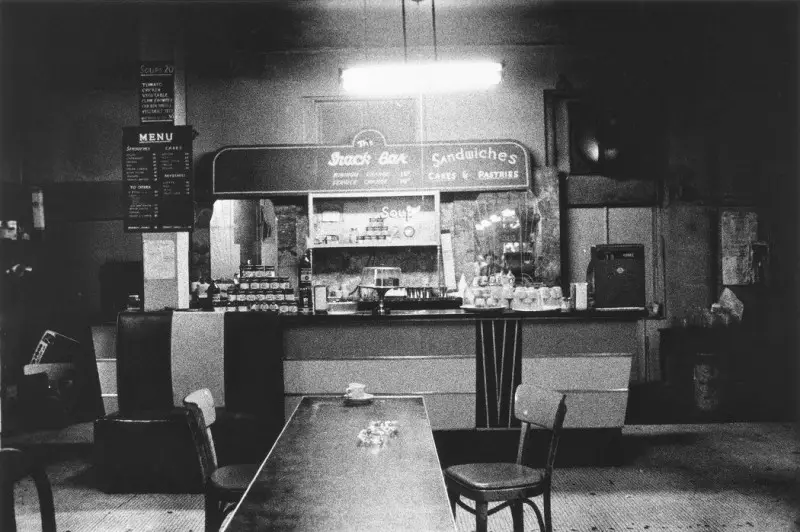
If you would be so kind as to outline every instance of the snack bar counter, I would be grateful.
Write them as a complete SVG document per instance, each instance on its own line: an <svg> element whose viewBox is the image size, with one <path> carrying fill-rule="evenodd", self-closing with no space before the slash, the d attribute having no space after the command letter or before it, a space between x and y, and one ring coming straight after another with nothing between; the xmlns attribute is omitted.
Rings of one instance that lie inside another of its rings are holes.
<svg viewBox="0 0 800 532"><path fill-rule="evenodd" d="M434 429L510 428L513 423L511 408L514 387L523 381L570 392L570 417L565 426L576 428L621 428L624 424L632 360L639 350L638 323L641 313L623 311L612 313L593 311L568 313L554 312L538 314L506 310L495 312L475 312L456 310L396 311L382 317L365 311L349 315L282 316L285 411L291 412L303 395L341 395L348 381L367 383L371 394L424 394Z"/></svg>
<svg viewBox="0 0 800 532"><path fill-rule="evenodd" d="M150 366L141 359L134 365L117 362L120 404L126 391L149 390L158 382L164 397L171 397L177 407L183 394L202 386L211 388L220 405L240 410L282 412L286 419L304 395L341 396L349 382L366 383L371 394L424 394L433 429L500 429L512 427L511 407L514 387L523 381L569 392L570 408L567 428L621 428L624 423L632 361L640 350L640 314L633 312L608 313L596 311L542 315L517 311L472 312L461 309L394 311L384 316L369 312L339 315L281 315L269 312L221 313L199 311L145 312L122 312L119 322L133 328L138 320L145 329L155 314L170 322L161 327L166 332L159 348L147 350L160 358ZM117 353L124 352L125 335L118 335Z"/></svg>

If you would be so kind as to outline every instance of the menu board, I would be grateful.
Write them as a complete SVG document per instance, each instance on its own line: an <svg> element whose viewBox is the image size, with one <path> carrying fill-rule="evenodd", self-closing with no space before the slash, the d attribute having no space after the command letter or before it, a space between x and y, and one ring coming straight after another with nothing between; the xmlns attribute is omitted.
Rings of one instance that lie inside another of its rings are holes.
<svg viewBox="0 0 800 532"><path fill-rule="evenodd" d="M194 214L192 175L192 126L177 126L157 124L143 126L123 128L123 186L125 197L125 230L131 232L164 232L187 231L192 229Z"/></svg>
<svg viewBox="0 0 800 532"><path fill-rule="evenodd" d="M213 160L213 193L218 196L301 194L312 192L391 192L417 190L463 191L523 190L531 187L529 151L518 142L510 140L491 140L448 142L432 142L396 145L388 144L380 132L366 129L356 135L350 146L234 146L219 149Z"/></svg>
<svg viewBox="0 0 800 532"><path fill-rule="evenodd" d="M174 123L175 94L174 89L174 64L167 62L158 62L150 61L140 63L140 90L139 94L140 124L153 123Z"/></svg>

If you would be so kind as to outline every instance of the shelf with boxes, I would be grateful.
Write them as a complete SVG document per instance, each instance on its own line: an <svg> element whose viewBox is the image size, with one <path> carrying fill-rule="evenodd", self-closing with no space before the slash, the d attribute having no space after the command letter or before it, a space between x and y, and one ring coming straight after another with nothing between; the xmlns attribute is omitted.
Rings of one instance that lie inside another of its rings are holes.
<svg viewBox="0 0 800 532"><path fill-rule="evenodd" d="M298 312L298 306L297 295L288 278L275 276L275 267L249 264L240 266L239 277L231 284L217 284L217 291L212 295L214 311L221 312L270 311L285 314Z"/></svg>

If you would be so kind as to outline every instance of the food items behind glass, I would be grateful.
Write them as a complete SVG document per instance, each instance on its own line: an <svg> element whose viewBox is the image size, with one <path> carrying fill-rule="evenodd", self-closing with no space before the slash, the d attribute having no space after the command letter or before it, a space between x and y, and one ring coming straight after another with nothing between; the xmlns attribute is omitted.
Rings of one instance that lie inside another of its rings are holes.
<svg viewBox="0 0 800 532"><path fill-rule="evenodd" d="M387 287L400 287L401 269L397 267L365 267L362 272L361 284L364 286Z"/></svg>

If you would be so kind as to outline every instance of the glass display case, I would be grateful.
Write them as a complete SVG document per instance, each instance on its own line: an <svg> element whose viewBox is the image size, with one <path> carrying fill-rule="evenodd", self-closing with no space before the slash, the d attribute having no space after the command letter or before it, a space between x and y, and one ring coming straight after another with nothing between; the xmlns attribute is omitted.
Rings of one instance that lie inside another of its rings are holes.
<svg viewBox="0 0 800 532"><path fill-rule="evenodd" d="M309 194L309 246L315 248L376 247L438 246L440 230L440 200L438 191L388 195L384 193L340 193Z"/></svg>

